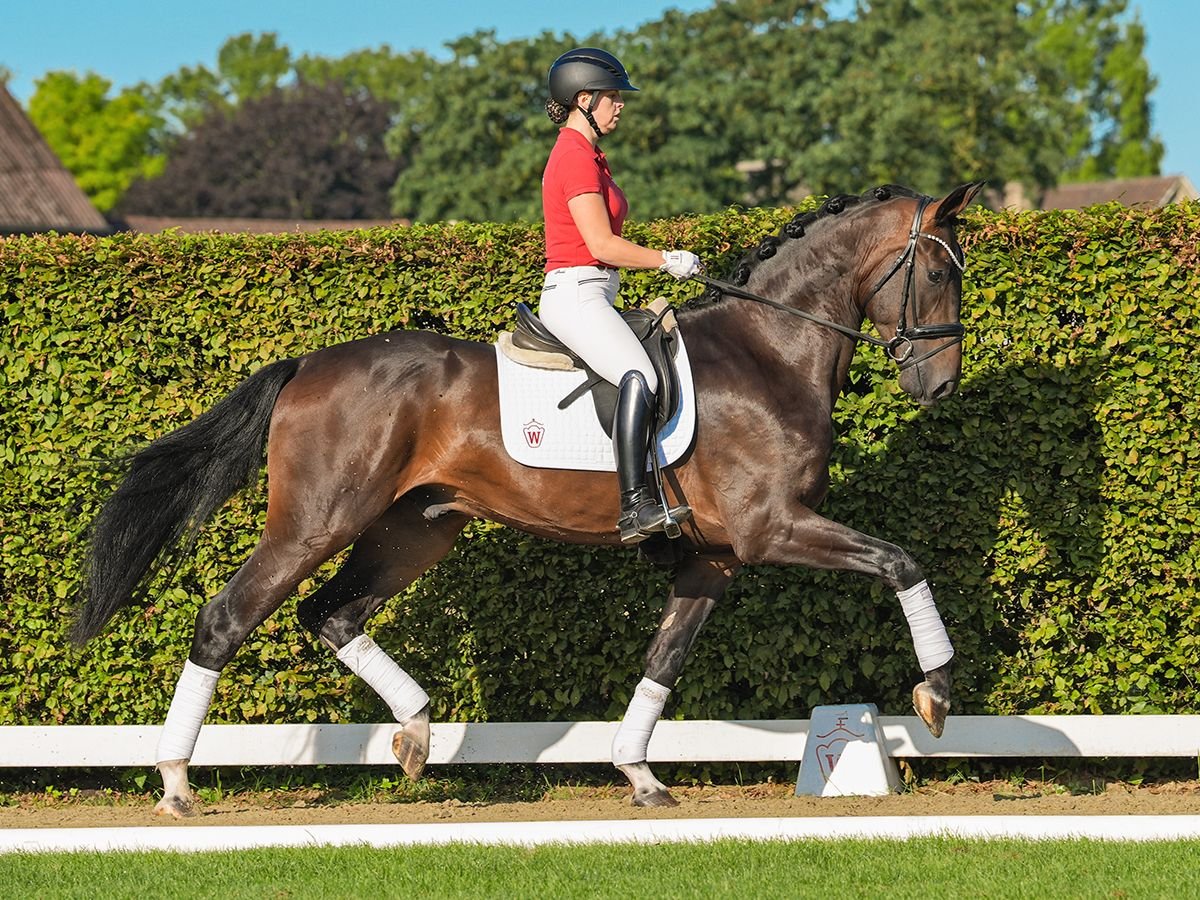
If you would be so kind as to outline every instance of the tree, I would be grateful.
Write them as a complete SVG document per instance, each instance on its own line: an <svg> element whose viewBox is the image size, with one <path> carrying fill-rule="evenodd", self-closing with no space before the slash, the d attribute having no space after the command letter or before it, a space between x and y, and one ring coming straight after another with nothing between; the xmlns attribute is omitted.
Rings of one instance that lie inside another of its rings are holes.
<svg viewBox="0 0 1200 900"><path fill-rule="evenodd" d="M1093 0L1087 3L1047 2L1030 18L1041 52L1062 62L1069 92L1084 115L1080 118L1070 139L1068 167L1061 180L1093 180L1116 177L1121 178L1158 174L1163 154L1163 144L1150 133L1149 97L1156 83L1144 58L1145 33L1138 17L1125 21L1126 0Z"/></svg>
<svg viewBox="0 0 1200 900"><path fill-rule="evenodd" d="M630 101L632 114L619 139L624 186L636 198L635 207L639 216L659 216L690 212L711 212L739 202L781 202L794 182L788 171L789 161L811 133L814 96L834 49L826 39L824 4L815 0L736 0L688 15L671 10L661 19L617 40L645 89Z"/></svg>
<svg viewBox="0 0 1200 900"><path fill-rule="evenodd" d="M1136 21L1128 27L1107 56L1104 71L1111 89L1105 92L1104 104L1111 127L1100 139L1092 153L1093 171L1085 176L1093 179L1101 174L1110 177L1125 178L1158 174L1165 150L1162 141L1151 134L1149 97L1156 84L1144 55L1146 35L1141 23Z"/></svg>
<svg viewBox="0 0 1200 900"><path fill-rule="evenodd" d="M598 43L623 58L641 92L628 96L629 115L604 147L638 219L717 210L733 203L780 204L799 194L851 192L894 180L932 194L971 177L1043 188L1063 180L1155 174L1163 147L1150 133L1149 100L1154 84L1144 58L1145 32L1121 0L857 0L850 15L831 15L826 0L716 0L711 7L687 14L674 10L634 31L578 37L550 33L504 43L485 30L450 41L448 60L381 47L336 58L293 56L272 33L234 36L221 45L216 68L190 67L117 98L127 117L116 122L99 117L95 86L45 105L39 123L72 171L109 205L136 172L151 175L164 153L188 155L199 131L218 132L218 122L297 83L341 86L339 96L380 104L389 122L386 143L396 177L390 192L392 213L418 219L533 220L540 218L540 176L555 133L544 113L547 68L556 56L572 46ZM259 136L286 155L285 146L310 147L310 121L281 114L276 134ZM236 161L215 150L213 169L230 164L243 175L258 149L230 130L225 139L242 148ZM227 172L203 172L204 160L192 154L185 165L199 184L224 184Z"/></svg>
<svg viewBox="0 0 1200 900"><path fill-rule="evenodd" d="M1040 182L1051 175L1060 158L1045 158L1043 150L1056 144L1049 133L1066 113L1056 95L1041 93L1045 80L1040 59L1032 52L1014 6L983 0L877 0L858 4L854 18L831 24L826 36L839 53L816 98L815 128L791 159L791 175L819 193L860 190L893 180L930 193L972 178L1029 178Z"/></svg>
<svg viewBox="0 0 1200 900"><path fill-rule="evenodd" d="M403 111L386 138L392 156L407 160L391 193L396 213L425 221L449 219L486 220L538 219L541 214L539 184L549 140L554 131L544 112L546 67L573 43L546 33L532 39L498 42L493 31L481 31L448 43L452 58L432 65L426 80L411 91Z"/></svg>
<svg viewBox="0 0 1200 900"><path fill-rule="evenodd" d="M830 42L846 53L818 99L820 129L793 159L792 174L820 193L859 188L884 180L902 181L929 193L973 177L1001 183L1013 179L1040 188L1054 184L1073 172L1100 178L1117 174L1117 159L1127 174L1154 174L1162 147L1148 136L1147 97L1153 85L1144 63L1141 27L1120 24L1125 0L1036 0L1030 3L997 3L991 0L860 0L852 17L839 28L840 39Z"/></svg>
<svg viewBox="0 0 1200 900"><path fill-rule="evenodd" d="M312 84L327 84L333 82L343 85L347 91L364 91L371 96L386 103L395 115L411 119L410 109L420 94L431 89L431 74L437 67L433 60L421 50L399 55L385 45L377 49L356 50L340 58L331 58L305 55L296 60L293 67L297 78Z"/></svg>
<svg viewBox="0 0 1200 900"><path fill-rule="evenodd" d="M153 86L143 83L110 97L111 82L92 72L81 77L69 72L53 71L37 81L29 105L30 118L91 201L103 212L113 209L132 183L157 177L166 165L166 151L172 140L217 111L230 112L240 103L274 89L290 72L290 51L278 44L275 34L256 36L245 34L228 39L220 48L216 73L202 66L182 68Z"/></svg>
<svg viewBox="0 0 1200 900"><path fill-rule="evenodd" d="M364 94L384 103L387 107L393 127L420 128L418 117L429 92L434 89L431 73L436 70L437 64L423 52L396 54L386 45L376 50L359 50L336 59L303 55L295 64L295 73L300 80L313 84L341 84L347 92ZM400 172L409 164L410 158L403 148L394 153Z"/></svg>
<svg viewBox="0 0 1200 900"><path fill-rule="evenodd" d="M164 163L159 142L162 120L149 96L140 88L126 89L110 99L111 82L91 72L82 77L66 72L51 72L36 82L28 111L31 120L95 206L104 213L110 210L131 183L140 178L153 177L161 171Z"/></svg>
<svg viewBox="0 0 1200 900"><path fill-rule="evenodd" d="M231 115L216 110L175 145L162 175L133 185L120 204L119 213L182 216L274 217L350 219L388 217L387 190L396 178L397 165L384 150L383 139L389 120L387 106L362 92L348 94L339 84L313 85L302 83L290 88L276 89L241 104Z"/></svg>
<svg viewBox="0 0 1200 900"><path fill-rule="evenodd" d="M256 37L248 32L226 40L218 52L218 73L227 85L236 103L242 103L265 96L280 86L281 82L291 71L291 53L286 47L280 46L275 33L265 33Z"/></svg>
<svg viewBox="0 0 1200 900"><path fill-rule="evenodd" d="M411 161L401 172L392 194L396 212L421 220L541 218L540 177L556 131L544 113L547 69L556 56L575 45L600 44L613 50L627 64L634 84L644 89L627 97L630 116L604 145L619 182L632 198L632 215L641 218L714 211L747 199L747 181L737 164L759 153L772 124L762 113L768 94L777 93L781 110L794 111L798 100L791 79L816 67L819 52L775 60L769 51L811 29L824 18L823 4L814 0L735 0L691 15L669 10L662 19L633 32L579 37L546 33L534 38L501 43L487 30L448 43L453 57L433 68L409 111L388 135L389 148Z"/></svg>
<svg viewBox="0 0 1200 900"><path fill-rule="evenodd" d="M185 66L163 78L152 90L152 95L164 118L164 123L170 134L179 135L198 125L215 112L230 112L233 108L229 93L220 76L203 66L189 67Z"/></svg>
<svg viewBox="0 0 1200 900"><path fill-rule="evenodd" d="M204 66L182 67L176 72L165 76L151 92L174 133L179 133L197 125L217 111L231 112L247 100L259 98L281 86L292 77L291 51L280 45L276 34L268 32L257 36L246 32L227 39L218 50L216 71L211 70Z"/></svg>
<svg viewBox="0 0 1200 900"><path fill-rule="evenodd" d="M605 146L619 181L633 199L633 215L646 217L709 211L737 202L782 203L802 189L821 194L860 190L894 180L930 193L970 178L1047 187L1070 175L1150 174L1157 169L1162 147L1148 136L1147 97L1153 85L1144 63L1141 26L1121 24L1125 0L1034 0L1028 3L967 0L860 0L851 15L834 19L821 0L724 0L696 13L671 12L633 32L575 38L552 35L501 44L487 31L451 42L452 58L431 68L427 81L414 83L408 112L389 134L389 147L407 158L392 194L397 211L418 219L537 219L539 176L551 139L542 110L545 70L558 52L581 43L599 43L619 53L643 91L629 97L629 115Z"/></svg>

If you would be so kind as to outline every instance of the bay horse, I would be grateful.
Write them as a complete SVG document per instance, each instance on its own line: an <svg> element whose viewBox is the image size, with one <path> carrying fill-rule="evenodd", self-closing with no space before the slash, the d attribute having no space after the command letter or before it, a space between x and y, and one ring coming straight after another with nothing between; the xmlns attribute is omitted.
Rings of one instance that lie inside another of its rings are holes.
<svg viewBox="0 0 1200 900"><path fill-rule="evenodd" d="M299 602L299 621L387 701L399 725L392 748L405 772L415 780L426 765L430 736L428 696L362 630L372 613L446 555L471 518L488 519L539 536L582 544L617 545L618 494L613 474L523 467L501 445L494 346L419 330L374 335L267 365L246 379L212 409L125 459L123 479L94 519L73 638L80 645L98 634L119 608L135 603L152 575L237 491L255 481L265 449L269 479L266 524L256 548L221 591L197 612L192 646L175 692L156 757L165 792L154 811L179 818L194 811L186 770L219 673L249 636L319 565L351 546L346 562L328 582ZM913 690L914 709L934 734L940 736L950 705L952 648L920 566L900 547L820 517L815 511L827 492L833 432L831 415L859 339L880 343L899 365L899 383L919 404L930 405L954 394L961 374L960 304L964 258L954 235L955 219L983 185L971 182L936 200L894 185L828 199L817 212L798 216L742 259L733 278L678 312L694 374L698 429L691 451L667 471L667 492L694 511L675 547L676 576L646 655L645 670L613 744L613 763L630 780L635 806L676 805L645 761L650 735L702 624L744 564L797 565L870 574L898 593L925 678ZM880 337L859 331L869 317Z"/></svg>

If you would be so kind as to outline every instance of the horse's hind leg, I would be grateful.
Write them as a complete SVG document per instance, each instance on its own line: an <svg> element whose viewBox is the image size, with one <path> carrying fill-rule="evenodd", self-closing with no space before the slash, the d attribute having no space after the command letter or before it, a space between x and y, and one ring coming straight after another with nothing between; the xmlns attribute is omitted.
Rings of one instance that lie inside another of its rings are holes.
<svg viewBox="0 0 1200 900"><path fill-rule="evenodd" d="M654 775L647 762L647 750L652 733L672 687L676 682L700 628L736 573L737 563L689 558L684 559L663 611L658 629L647 652L645 676L638 685L612 744L612 763L628 778L634 790L632 804L644 807L668 807L678 805L667 789Z"/></svg>
<svg viewBox="0 0 1200 900"><path fill-rule="evenodd" d="M432 500L421 490L402 497L356 541L349 560L325 586L301 602L298 615L302 623L337 654L339 659L374 689L388 705L401 728L394 736L392 749L406 774L415 780L421 776L429 754L430 738L428 697L420 686L362 631L367 618L383 603L401 591L449 551L469 517L449 512L429 519L424 515Z"/></svg>
<svg viewBox="0 0 1200 900"><path fill-rule="evenodd" d="M281 605L304 577L345 547L380 513L390 498L379 494L374 507L364 501L358 509L329 514L330 524L300 532L296 523L309 517L268 514L267 526L255 550L220 593L198 611L192 646L170 706L156 754L156 765L164 781L164 795L154 812L178 818L192 814L193 801L186 771L204 718L208 711L219 674L253 630Z"/></svg>
<svg viewBox="0 0 1200 900"><path fill-rule="evenodd" d="M275 539L268 527L256 549L220 593L198 611L192 647L177 685L158 746L155 763L164 780L164 795L154 812L178 818L192 814L192 797L186 774L202 722L209 708L219 673L252 631L278 607L299 582L319 564L342 548L335 545L325 545L318 551L313 545Z"/></svg>

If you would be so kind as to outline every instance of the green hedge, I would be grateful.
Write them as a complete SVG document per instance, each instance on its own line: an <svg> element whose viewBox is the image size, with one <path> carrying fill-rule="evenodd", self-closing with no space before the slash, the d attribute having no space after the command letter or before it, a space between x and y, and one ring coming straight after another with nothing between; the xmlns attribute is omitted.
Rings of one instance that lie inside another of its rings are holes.
<svg viewBox="0 0 1200 900"><path fill-rule="evenodd" d="M1197 712L1194 672L1200 671L1197 559L1200 363L1197 347L1199 203L1143 213L1112 206L1067 214L969 214L960 235L968 251L964 383L956 399L921 411L896 387L894 370L876 350L861 347L837 415L839 436L826 515L907 547L926 569L958 648L958 712ZM463 225L296 236L28 237L0 241L2 375L0 527L4 627L0 629L0 724L152 722L162 720L189 644L195 609L219 588L253 547L264 511L263 487L235 498L207 528L187 564L155 586L153 606L119 615L108 633L80 652L65 638L85 527L110 479L102 462L188 421L262 364L382 330L418 326L488 341L512 322L511 301L537 296L541 231L523 226ZM667 577L623 550L567 547L483 523L470 529L453 554L377 616L372 631L430 691L438 720L524 720L617 717L641 673L643 654L668 588ZM805 717L816 703L864 700L901 715L918 672L896 599L867 578L759 566L744 571L703 632L667 712L687 718ZM221 678L211 721L375 721L387 711L298 625L289 602L250 640ZM756 210L635 225L631 236L661 246L690 246L719 268L788 218L788 210ZM699 289L636 272L625 280L627 302L665 294L681 301Z"/></svg>

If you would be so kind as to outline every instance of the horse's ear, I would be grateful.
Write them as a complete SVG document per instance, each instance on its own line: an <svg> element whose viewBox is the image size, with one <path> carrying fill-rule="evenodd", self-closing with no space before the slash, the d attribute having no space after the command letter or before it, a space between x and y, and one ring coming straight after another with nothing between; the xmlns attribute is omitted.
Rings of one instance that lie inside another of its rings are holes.
<svg viewBox="0 0 1200 900"><path fill-rule="evenodd" d="M938 204L932 219L932 225L936 227L948 224L964 209L969 205L986 183L982 181L978 181L962 185L953 190Z"/></svg>

